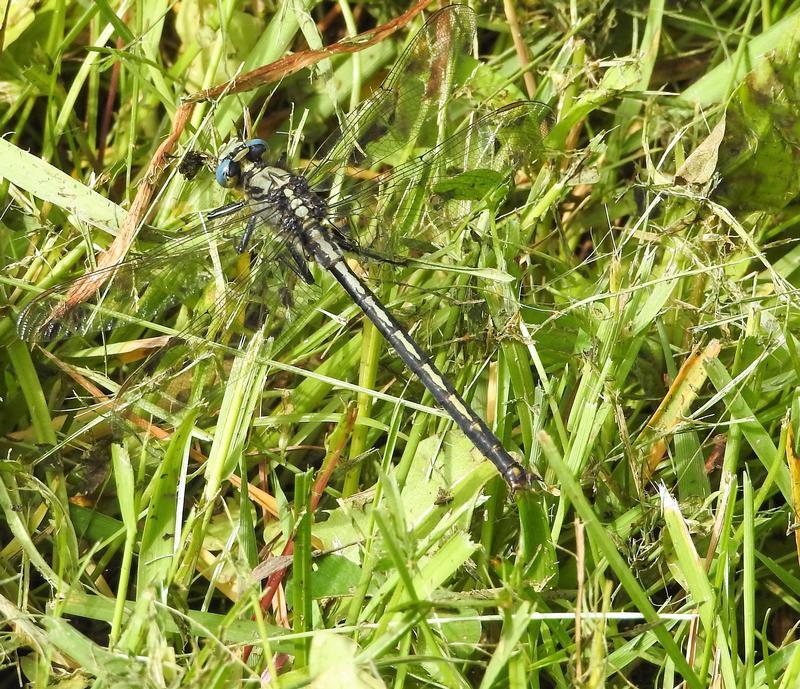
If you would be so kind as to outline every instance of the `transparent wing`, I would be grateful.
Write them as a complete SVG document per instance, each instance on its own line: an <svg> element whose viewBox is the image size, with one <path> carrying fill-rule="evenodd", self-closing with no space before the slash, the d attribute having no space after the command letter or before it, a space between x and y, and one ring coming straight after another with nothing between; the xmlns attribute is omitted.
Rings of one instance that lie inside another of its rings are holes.
<svg viewBox="0 0 800 689"><path fill-rule="evenodd" d="M245 229L247 219L241 212L209 225L204 220L175 237L162 236L145 251L113 266L96 270L78 278L61 283L37 296L24 308L17 322L18 333L22 339L29 341L47 341L70 334L85 334L106 331L125 324L136 323L143 325L159 319L171 309L181 304L193 304L199 300L201 309L203 292L234 270L238 255L235 251L237 239ZM249 248L260 256L279 259L283 248L268 228L272 216L263 208L255 223L256 228ZM215 267L211 257L211 246L219 253L219 264Z"/></svg>
<svg viewBox="0 0 800 689"><path fill-rule="evenodd" d="M121 416L123 412L139 405L141 400L152 393L151 405L144 410L162 419L183 408L194 384L193 376L197 366L210 361L213 355L238 355L235 342L263 325L269 305L265 305L258 293L277 286L284 279L277 276L281 272L264 256L254 255L252 263L240 270L220 295L199 312L194 313L187 326L169 339L168 343L152 352L125 381L115 397L114 413ZM206 372L206 386L215 375L223 375L221 371L212 365ZM232 337L234 345L219 344L231 341Z"/></svg>
<svg viewBox="0 0 800 689"><path fill-rule="evenodd" d="M514 103L484 115L440 144L407 162L367 180L349 177L342 181L341 200L330 203L329 210L331 220L336 223L348 218L359 234L359 243L367 246L375 244L374 234L408 239L424 214L435 231L444 232L460 222L472 211L474 204L509 183L515 171L531 168L541 161L544 151L543 140L549 126L552 111L544 104L531 100ZM377 249L385 251L389 250L379 243Z"/></svg>
<svg viewBox="0 0 800 689"><path fill-rule="evenodd" d="M173 415L183 410L189 401L197 403L202 395L203 409L217 409L210 400L219 390L216 381L229 379L229 362L239 354L239 343L264 325L269 316L271 330L280 328L287 311L279 296L281 288L291 276L291 268L264 251L245 256L231 250L226 253L240 263L227 275L223 289L216 289L216 279L202 286L190 311L187 326L176 330L172 328L167 337L140 338L139 331L116 326L107 346L109 356L119 355L121 359L115 365L119 374L128 368L124 360L137 354L147 355L123 376L124 381L107 408L106 418L113 427L131 425L148 428L147 418L170 427L178 421ZM318 291L304 284L296 298L313 298ZM203 266L189 260L185 252L177 256L189 266ZM94 315L90 303L78 307L77 311ZM111 297L119 295L117 286L110 290ZM153 262L144 261L143 266L152 270ZM110 319L103 324L110 326L116 321Z"/></svg>
<svg viewBox="0 0 800 689"><path fill-rule="evenodd" d="M391 163L395 153L429 148L437 143L444 106L454 89L454 84L465 71L459 67L467 61L476 33L474 12L467 6L452 5L433 14L394 65L389 74L376 92L342 121L341 131L333 134L323 146L316 162L312 162L303 173L313 187L328 184L348 167L370 169L381 163Z"/></svg>

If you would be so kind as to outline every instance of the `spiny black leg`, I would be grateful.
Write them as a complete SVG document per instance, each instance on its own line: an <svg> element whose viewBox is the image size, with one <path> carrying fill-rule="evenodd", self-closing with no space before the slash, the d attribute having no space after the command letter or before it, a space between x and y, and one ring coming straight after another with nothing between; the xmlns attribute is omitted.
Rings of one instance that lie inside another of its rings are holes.
<svg viewBox="0 0 800 689"><path fill-rule="evenodd" d="M253 215L248 219L243 236L237 245L236 248L237 253L241 254L245 252L254 232L258 217L257 215Z"/></svg>
<svg viewBox="0 0 800 689"><path fill-rule="evenodd" d="M315 284L315 281L308 267L305 257L294 247L287 244L286 248L290 258L290 268L307 284Z"/></svg>
<svg viewBox="0 0 800 689"><path fill-rule="evenodd" d="M210 220L234 214L244 209L246 205L246 201L241 201L223 206L208 212L206 217Z"/></svg>

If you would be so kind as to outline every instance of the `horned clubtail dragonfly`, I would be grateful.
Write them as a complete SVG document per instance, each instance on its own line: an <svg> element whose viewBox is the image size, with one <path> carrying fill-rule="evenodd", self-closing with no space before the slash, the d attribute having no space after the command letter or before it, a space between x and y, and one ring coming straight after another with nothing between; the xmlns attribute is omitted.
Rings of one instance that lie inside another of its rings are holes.
<svg viewBox="0 0 800 689"><path fill-rule="evenodd" d="M131 297L131 282L146 283L149 275L180 285L183 278L206 275L208 241L218 240L225 250L254 257L247 284L252 287L268 271L285 271L309 286L315 283L313 264L332 275L401 359L480 452L495 465L512 489L524 488L531 482L527 470L503 447L502 443L348 262L348 255L375 261L387 254L389 263L402 263L405 257L397 253L381 254L372 235L397 233L399 227L427 227L429 240L444 228L466 224L506 187L517 170L536 162L540 158L543 128L550 109L538 102L520 100L475 118L454 134L446 135L445 111L454 88L463 77L475 35L475 16L470 8L455 5L434 13L408 46L376 92L342 121L341 129L323 153L297 172L272 161L266 142L256 138L229 144L216 167L216 180L222 187L240 191L241 199L200 215L202 221L175 240L154 247L113 267L91 301L71 304L69 284L58 286L38 296L23 310L17 326L21 338L32 341L52 339L68 332L84 333L115 328L120 313L137 310L149 316L164 304L147 306L147 298ZM245 289L237 289L236 298L245 298ZM352 174L352 170L373 172L368 175Z"/></svg>

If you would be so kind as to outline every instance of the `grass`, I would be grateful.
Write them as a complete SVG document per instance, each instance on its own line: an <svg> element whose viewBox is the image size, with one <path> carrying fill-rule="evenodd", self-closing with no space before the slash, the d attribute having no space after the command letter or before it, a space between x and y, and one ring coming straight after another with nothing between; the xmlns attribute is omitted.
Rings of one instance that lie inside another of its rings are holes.
<svg viewBox="0 0 800 689"><path fill-rule="evenodd" d="M800 3L789 0L741 3L507 3L477 6L481 65L474 64L458 104L499 106L525 96L550 104L555 116L541 164L518 175L505 205L472 217L437 260L459 256L454 270L364 265L378 290L509 448L539 471L547 488L511 497L492 466L476 454L336 285L319 272L317 290L298 290L289 316L274 284L255 290L251 310L210 323L191 319L225 294L221 281L255 288L246 260L226 264L231 238L220 238L216 270L207 251L180 276L168 270L150 285L129 284L142 308L111 333L32 345L17 338L14 320L35 294L107 261L151 248L164 233L178 242L197 212L224 201L207 170L190 183L176 174L177 158L193 147L213 153L246 125L294 159L304 159L378 82L422 19L402 4L138 2L124 6L62 2L3 4L0 175L3 181L0 420L4 462L0 466L0 645L5 684L94 686L457 687L704 687L789 689L799 682L796 510L800 500L797 310L798 135L797 41ZM338 40L377 27L364 51ZM162 345L189 326L192 337Z"/></svg>

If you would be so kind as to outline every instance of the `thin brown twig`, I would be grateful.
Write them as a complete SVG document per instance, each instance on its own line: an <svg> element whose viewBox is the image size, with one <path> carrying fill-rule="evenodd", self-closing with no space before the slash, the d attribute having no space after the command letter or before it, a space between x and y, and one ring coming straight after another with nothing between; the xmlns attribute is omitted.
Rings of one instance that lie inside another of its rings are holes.
<svg viewBox="0 0 800 689"><path fill-rule="evenodd" d="M63 302L58 303L50 315L50 321L58 320L76 306L84 302L95 294L98 289L113 275L113 271L107 270L121 261L127 253L147 212L154 193L156 184L161 173L167 164L167 155L172 151L185 127L194 108L194 103L184 103L178 108L171 132L158 148L150 163L129 211L121 225L119 233L108 249L99 256L96 270L83 276L75 282Z"/></svg>
<svg viewBox="0 0 800 689"><path fill-rule="evenodd" d="M119 80L121 71L121 63L118 59L112 67L103 115L98 136L97 161L97 172L99 173L102 168L105 155L107 140L115 110L114 106L118 93ZM121 49L124 44L122 38L118 38L116 42L117 49Z"/></svg>
<svg viewBox="0 0 800 689"><path fill-rule="evenodd" d="M191 102L216 99L224 93L232 94L250 90L277 81L335 55L359 52L380 42L404 26L430 4L433 0L420 0L401 15L375 28L341 40L322 49L300 51L238 76L224 83L188 96L184 101Z"/></svg>
<svg viewBox="0 0 800 689"><path fill-rule="evenodd" d="M338 464L345 446L349 440L356 416L356 408L351 408L345 416L345 427L340 440L336 447L330 452L325 464L314 484L310 502L310 512L316 511L325 488L334 470ZM269 577L265 591L261 598L261 606L265 611L270 604L288 568L286 567L276 571ZM294 546L294 539L290 538L283 550L282 556L292 555Z"/></svg>

